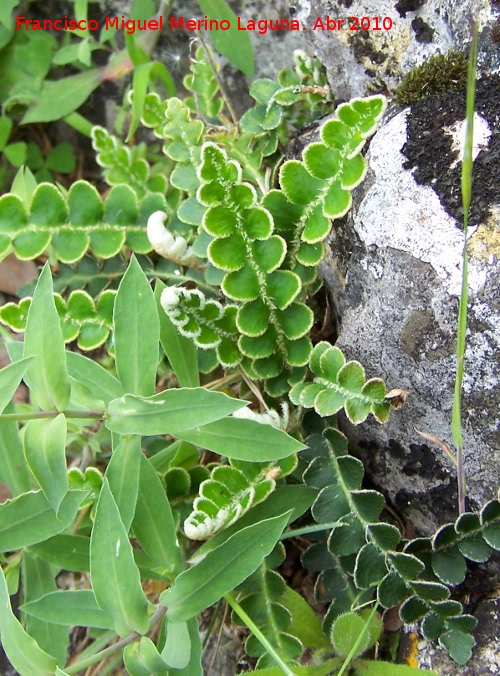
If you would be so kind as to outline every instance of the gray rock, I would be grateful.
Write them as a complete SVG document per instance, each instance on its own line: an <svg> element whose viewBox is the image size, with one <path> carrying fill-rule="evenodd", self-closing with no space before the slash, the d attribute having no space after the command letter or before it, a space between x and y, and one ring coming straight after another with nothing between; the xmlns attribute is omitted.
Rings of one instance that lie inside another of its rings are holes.
<svg viewBox="0 0 500 676"><path fill-rule="evenodd" d="M442 203L444 197L429 185L418 185L412 173L404 168L403 146L410 143L407 133L408 110L393 115L373 137L367 156L370 172L355 197L352 211L340 229L334 228L331 240L330 273L335 270L338 308L341 319L338 345L349 358L361 361L369 376L382 376L390 386L409 391L406 407L392 413L389 424L381 426L372 420L346 431L363 457L371 477L422 534L430 535L439 525L457 517L456 470L441 450L418 435L417 429L434 435L452 447L451 418L456 361L455 353L458 301L460 292L463 237L459 222ZM496 496L500 481L500 436L498 432L500 400L500 321L498 204L494 204L490 213L480 217L481 223L471 228L468 244L470 300L464 386L463 417L466 474L470 506L475 509ZM500 132L497 121L482 140L486 145L477 158L478 166L496 143ZM457 150L440 159L453 168ZM499 157L493 153L490 171L499 166ZM453 184L452 169L447 174Z"/></svg>
<svg viewBox="0 0 500 676"><path fill-rule="evenodd" d="M392 92L400 82L403 75L436 53L447 53L451 48L460 50L468 43L471 14L475 18L481 28L494 23L494 11L488 0L401 0L380 0L375 3L369 0L288 0L294 17L300 20L317 56L328 69L330 84L337 97L343 99L365 95L371 91ZM328 15L335 20L345 20L340 29L330 30L314 29L318 17L324 18ZM355 21L349 22L349 17L370 19L369 30L363 30L359 21L359 30L350 30L357 25ZM387 17L386 26L392 25L389 30L384 30L382 20ZM376 24L375 16L381 20ZM498 63L498 55L494 60Z"/></svg>

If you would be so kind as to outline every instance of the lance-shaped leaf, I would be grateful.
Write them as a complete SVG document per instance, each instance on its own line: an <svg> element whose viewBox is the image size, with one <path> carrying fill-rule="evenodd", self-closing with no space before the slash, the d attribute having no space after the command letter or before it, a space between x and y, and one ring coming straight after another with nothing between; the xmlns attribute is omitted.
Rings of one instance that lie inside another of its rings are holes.
<svg viewBox="0 0 500 676"><path fill-rule="evenodd" d="M121 434L136 434L149 435L170 433L178 436L178 433L194 429L221 418L245 406L247 402L232 398L223 393L210 391L203 388L181 388L166 390L148 398L128 394L121 398L111 401L108 408L109 416L106 420L106 426L112 431Z"/></svg>
<svg viewBox="0 0 500 676"><path fill-rule="evenodd" d="M33 356L29 358L20 360L5 367L0 370L0 414L3 413L6 407L9 403L27 370L31 361L33 360Z"/></svg>
<svg viewBox="0 0 500 676"><path fill-rule="evenodd" d="M128 435L120 438L118 442L113 445L113 454L106 470L106 474L111 492L120 513L121 520L128 533L134 516L139 484L140 465L142 456L140 436L136 435Z"/></svg>
<svg viewBox="0 0 500 676"><path fill-rule="evenodd" d="M57 310L54 301L50 266L46 264L38 280L28 315L25 334L24 347L24 357L35 356L26 373L26 381L34 394L41 408L45 410L51 410L55 409L61 411L67 406L70 396L70 384L63 338Z"/></svg>
<svg viewBox="0 0 500 676"><path fill-rule="evenodd" d="M265 556L271 552L288 521L289 512L277 517L265 520L242 529L216 549L208 553L206 557L197 564L177 577L173 587L161 595L160 602L167 607L167 617L170 621L181 622L188 620L215 603L225 594L231 591L256 570Z"/></svg>
<svg viewBox="0 0 500 676"><path fill-rule="evenodd" d="M63 531L73 520L82 501L86 495L86 491L70 490L63 499L57 515L41 491L25 493L0 505L0 545L1 551L11 551L43 541Z"/></svg>
<svg viewBox="0 0 500 676"><path fill-rule="evenodd" d="M183 569L183 562L176 534L177 528L164 487L157 473L151 463L145 456L141 454L139 488L133 526L134 534L144 551L156 565L179 574Z"/></svg>
<svg viewBox="0 0 500 676"><path fill-rule="evenodd" d="M94 525L92 531L90 547L90 567L92 586L98 605L113 618L115 629L120 636L125 636L134 631L145 634L149 627L148 601L142 589L139 570L134 560L132 547L129 541L127 532L121 520L119 511L106 479L102 487L96 509Z"/></svg>
<svg viewBox="0 0 500 676"><path fill-rule="evenodd" d="M50 419L30 420L26 426L24 436L24 452L30 469L47 499L56 513L69 488L65 453L66 447L67 425L65 416L61 413L56 418Z"/></svg>
<svg viewBox="0 0 500 676"><path fill-rule="evenodd" d="M92 393L106 405L113 399L121 397L124 393L124 389L120 382L108 371L97 362L85 356L75 352L67 352L67 364L70 377L87 387Z"/></svg>
<svg viewBox="0 0 500 676"><path fill-rule="evenodd" d="M25 551L21 567L22 575L22 582L24 602L32 602L56 590L55 574L53 568L45 561ZM33 616L24 617L24 626L29 635L35 639L40 647L56 658L59 664L65 664L69 643L69 633L68 628Z"/></svg>
<svg viewBox="0 0 500 676"><path fill-rule="evenodd" d="M120 381L127 392L147 397L154 393L156 378L156 371L159 359L159 338L160 330L155 298L150 285L136 258L133 257L120 284L114 306L114 331L116 367Z"/></svg>
<svg viewBox="0 0 500 676"><path fill-rule="evenodd" d="M22 493L28 492L31 487L31 479L26 465L22 441L20 437L18 423L14 421L5 421L0 424L0 477L8 486L11 493L14 497ZM11 403L4 412L9 413L14 413L14 407Z"/></svg>
<svg viewBox="0 0 500 676"><path fill-rule="evenodd" d="M21 609L24 613L49 623L68 626L84 626L105 629L114 629L114 621L110 614L101 609L96 600L92 590L59 590L48 593L36 600L24 604Z"/></svg>
<svg viewBox="0 0 500 676"><path fill-rule="evenodd" d="M12 611L9 595L3 571L0 567L0 632L2 640L2 645L9 660L21 676L53 676L57 664L56 659L41 649L33 638L28 635Z"/></svg>
<svg viewBox="0 0 500 676"><path fill-rule="evenodd" d="M181 387L196 387L200 385L197 355L197 350L193 342L180 334L171 320L163 310L160 301L165 285L158 279L155 285L155 298L156 298L160 322L160 341L162 346Z"/></svg>
<svg viewBox="0 0 500 676"><path fill-rule="evenodd" d="M304 449L304 445L284 432L270 425L260 423L250 420L229 417L184 431L172 431L173 435L229 458L251 462L264 462L287 457Z"/></svg>
<svg viewBox="0 0 500 676"><path fill-rule="evenodd" d="M180 622L169 622L165 617L166 629L166 637L165 644L161 653L162 658L174 669L184 669L188 665L191 658L191 641L188 623Z"/></svg>

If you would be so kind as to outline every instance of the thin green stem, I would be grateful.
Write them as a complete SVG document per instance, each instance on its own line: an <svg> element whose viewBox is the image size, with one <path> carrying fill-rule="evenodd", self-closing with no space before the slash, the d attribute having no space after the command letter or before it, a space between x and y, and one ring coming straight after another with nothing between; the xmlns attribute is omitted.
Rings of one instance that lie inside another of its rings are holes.
<svg viewBox="0 0 500 676"><path fill-rule="evenodd" d="M20 413L4 414L0 415L0 422L19 421L26 421L38 419L56 418L61 412L62 411L37 411L39 412L25 413ZM104 415L104 411L78 411L68 410L62 412L67 418L97 419L101 419Z"/></svg>
<svg viewBox="0 0 500 676"><path fill-rule="evenodd" d="M73 112L68 115L64 118L64 121L77 131L89 138L91 137L91 130L94 125L88 120L77 112Z"/></svg>
<svg viewBox="0 0 500 676"><path fill-rule="evenodd" d="M467 323L468 289L468 263L467 246L470 204L471 200L473 165L473 132L475 101L475 84L477 65L478 37L477 25L473 23L469 60L467 91L465 144L462 165L461 181L462 185L463 224L464 236L462 278L462 283L459 310L457 334L457 364L455 382L452 418L452 428L454 443L457 450L457 474L459 513L465 513L466 484L464 471L463 450L462 415L462 385L463 381Z"/></svg>
<svg viewBox="0 0 500 676"><path fill-rule="evenodd" d="M114 644L98 652L93 655L70 666L63 669L68 676L76 675L81 671L99 662L116 653L135 641L141 638L141 634L137 632L133 633ZM166 612L167 608L163 606L159 605L151 618L150 625L150 631L156 623L162 619Z"/></svg>
<svg viewBox="0 0 500 676"><path fill-rule="evenodd" d="M231 593L227 593L224 597L227 602L245 624L264 647L272 658L273 658L286 676L295 676L294 672L290 669L265 636L255 624L249 616L238 603L232 595Z"/></svg>
<svg viewBox="0 0 500 676"><path fill-rule="evenodd" d="M315 524L296 529L290 530L285 532L280 536L280 540L284 540L289 538L296 537L310 533L319 532L323 530L331 529L338 525L338 521L334 522Z"/></svg>

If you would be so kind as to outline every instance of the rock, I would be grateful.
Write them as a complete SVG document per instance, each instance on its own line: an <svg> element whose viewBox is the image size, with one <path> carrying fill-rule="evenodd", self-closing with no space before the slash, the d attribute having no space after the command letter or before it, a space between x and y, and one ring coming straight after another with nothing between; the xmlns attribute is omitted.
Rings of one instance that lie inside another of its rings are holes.
<svg viewBox="0 0 500 676"><path fill-rule="evenodd" d="M436 53L446 53L451 49L461 50L468 42L472 14L481 28L487 26L487 32L493 29L496 17L496 9L486 0L463 0L459 2L448 0L381 0L376 3L365 0L289 0L290 10L306 29L305 33L310 41L317 56L327 68L331 87L338 99L347 99L373 92L391 93L401 81L403 75ZM343 19L345 23L335 30L314 29L318 17L328 16L335 20ZM490 66L499 62L498 49ZM361 21L364 16L370 20L363 23L369 29L363 30Z"/></svg>
<svg viewBox="0 0 500 676"><path fill-rule="evenodd" d="M382 427L373 420L345 431L362 455L371 478L422 534L430 535L438 526L457 517L456 470L441 450L418 435L417 429L434 435L452 447L451 418L456 362L456 342L458 299L460 294L463 240L460 207L455 195L460 195L459 153L450 129L464 118L464 95L452 93L437 102L427 98L422 106L393 113L372 139L367 155L369 173L354 197L354 205L345 223L332 232L329 274L335 273L338 310L341 320L338 345L350 359L360 360L369 376L382 376L390 386L409 391L406 407L393 413L388 424ZM470 295L463 406L465 465L470 508L476 509L496 495L500 484L500 415L500 293L499 289L500 219L500 125L492 92L498 92L498 78L480 82L477 93L478 144L474 173L472 223L468 239Z"/></svg>

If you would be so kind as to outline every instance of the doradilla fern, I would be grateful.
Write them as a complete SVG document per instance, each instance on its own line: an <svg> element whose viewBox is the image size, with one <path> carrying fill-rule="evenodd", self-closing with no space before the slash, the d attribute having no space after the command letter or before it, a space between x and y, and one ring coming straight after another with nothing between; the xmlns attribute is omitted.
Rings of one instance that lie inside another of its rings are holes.
<svg viewBox="0 0 500 676"><path fill-rule="evenodd" d="M221 270L220 287L231 305L236 305L237 348L242 366L250 377L265 380L267 392L276 396L282 394L292 385L303 381L312 350L309 332L313 323L313 313L305 303L308 285L315 279L317 267L323 256L323 241L329 233L332 219L342 216L350 206L352 189L363 179L366 169L365 161L360 152L366 140L375 130L385 108L384 97L375 96L340 105L335 118L324 124L321 130L321 141L305 148L303 161L295 160L286 162L280 172L281 189L262 194L261 186L243 178L245 171L239 162L231 157L231 143L219 133L221 144L203 140L205 131L201 120L192 120L189 109L178 100L170 100L163 111L167 122L162 131L157 117L153 116L155 133L165 139L164 151L178 164L170 176L174 185L188 193L188 199L180 205L177 214L180 219L198 227L198 237L192 249L198 254L207 256L208 268ZM175 317L174 296L170 291L167 306L171 319ZM188 310L185 295L179 294L178 301L183 303L183 317ZM202 317L193 317L184 325L200 324ZM377 406L378 387L377 393L370 390L373 406ZM268 87L268 95L274 97L277 91ZM150 229L158 218L156 214L150 220ZM163 254L174 257L167 249ZM169 244L175 249L175 240ZM361 419L361 406L357 417Z"/></svg>
<svg viewBox="0 0 500 676"><path fill-rule="evenodd" d="M159 193L148 194L141 200L128 185L118 185L112 188L104 200L90 183L82 180L74 183L66 195L54 185L45 183L36 186L28 199L12 193L0 197L0 259L12 251L22 260L34 259L49 249L57 260L66 263L73 263L81 259L88 250L100 258L109 258L118 254L125 245L137 253L148 253L152 248L146 234L147 219L153 211L167 209L165 197Z"/></svg>
<svg viewBox="0 0 500 676"><path fill-rule="evenodd" d="M394 525L380 521L379 515L386 502L379 492L362 488L364 469L361 462L348 454L346 438L336 430L331 429L308 439L310 463L303 477L306 485L321 490L312 508L313 517L320 523L333 524L326 544L315 543L304 555L304 565L322 571L316 587L321 590L321 599L333 601L324 621L329 627L350 608L355 598L363 600L375 597L384 609L400 606L399 613L402 621L409 624L421 620L423 634L426 639L439 641L459 664L464 664L470 657L474 640L471 633L477 622L475 618L464 613L460 602L450 599L450 586L462 583L466 573L466 559L483 563L489 558L492 550L500 548L500 502L494 499L485 505L480 514L466 513L460 516L455 524L448 524L439 529L432 539L421 538L408 542L403 541L399 531Z"/></svg>
<svg viewBox="0 0 500 676"><path fill-rule="evenodd" d="M198 496L194 499L193 510L184 523L184 532L190 538L196 540L205 540L224 528L231 525L252 507L266 499L276 486L276 480L290 474L297 465L296 455L291 457L272 463L253 463L231 460L229 465L219 465L214 468L209 478L201 483Z"/></svg>

